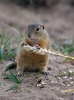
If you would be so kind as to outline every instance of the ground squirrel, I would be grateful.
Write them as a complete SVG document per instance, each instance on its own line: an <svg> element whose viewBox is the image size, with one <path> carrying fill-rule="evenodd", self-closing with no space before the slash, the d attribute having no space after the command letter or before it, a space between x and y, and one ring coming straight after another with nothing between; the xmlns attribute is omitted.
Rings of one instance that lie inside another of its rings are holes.
<svg viewBox="0 0 74 100"><path fill-rule="evenodd" d="M35 52L31 51L29 51L23 50L23 46L26 45L28 45L32 47L35 46L37 49L38 51L40 48L45 49L45 47L48 51L50 49L50 45L48 33L46 31L44 25L43 25L39 23L31 23L33 24L29 24L26 32L25 35L24 39L23 40L21 45L20 43L17 53L17 67L18 75L26 69L29 70L36 71L34 70L39 70L44 73L47 74L48 74L47 67L49 60L49 54L47 53L43 54L45 55L36 54Z"/></svg>
<svg viewBox="0 0 74 100"><path fill-rule="evenodd" d="M19 74L20 70L22 72L25 70L23 69L33 70L37 70L37 69L41 71L42 72L47 74L48 73L47 70L47 66L49 59L49 55L50 54L46 53L43 55L36 54L35 52L29 51L31 52L27 51L23 51L22 48L23 50L22 46L25 45L35 46L38 48L36 49L43 48L41 49L47 48L45 49L49 50L50 46L48 33L46 31L44 25L43 25L39 23L33 23L29 25L28 24L28 29L27 30L25 38L24 36L23 44L20 45L18 49L17 56L17 70Z"/></svg>

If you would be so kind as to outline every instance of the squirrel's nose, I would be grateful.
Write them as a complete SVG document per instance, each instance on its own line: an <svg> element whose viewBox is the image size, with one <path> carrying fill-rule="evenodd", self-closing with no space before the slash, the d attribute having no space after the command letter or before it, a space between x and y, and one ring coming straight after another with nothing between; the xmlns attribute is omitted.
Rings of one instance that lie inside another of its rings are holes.
<svg viewBox="0 0 74 100"><path fill-rule="evenodd" d="M28 37L31 38L31 35L29 34L28 33Z"/></svg>

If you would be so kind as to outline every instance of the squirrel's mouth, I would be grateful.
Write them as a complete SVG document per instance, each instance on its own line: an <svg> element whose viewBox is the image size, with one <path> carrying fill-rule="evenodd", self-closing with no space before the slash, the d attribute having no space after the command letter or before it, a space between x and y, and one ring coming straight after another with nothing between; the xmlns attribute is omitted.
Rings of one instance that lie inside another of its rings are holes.
<svg viewBox="0 0 74 100"><path fill-rule="evenodd" d="M36 40L34 39L29 39L32 40Z"/></svg>
<svg viewBox="0 0 74 100"><path fill-rule="evenodd" d="M32 46L39 44L38 43L38 41L36 39L30 38L29 41Z"/></svg>
<svg viewBox="0 0 74 100"><path fill-rule="evenodd" d="M31 41L35 41L37 39L30 38L29 40Z"/></svg>

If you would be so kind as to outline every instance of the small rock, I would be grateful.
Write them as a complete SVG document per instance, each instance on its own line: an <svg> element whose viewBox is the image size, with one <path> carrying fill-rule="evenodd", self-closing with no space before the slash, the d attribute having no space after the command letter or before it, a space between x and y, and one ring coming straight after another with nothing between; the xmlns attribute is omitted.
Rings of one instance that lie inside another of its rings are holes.
<svg viewBox="0 0 74 100"><path fill-rule="evenodd" d="M67 84L68 88L70 85L71 84Z"/></svg>
<svg viewBox="0 0 74 100"><path fill-rule="evenodd" d="M44 85L41 85L40 88L44 88Z"/></svg>
<svg viewBox="0 0 74 100"><path fill-rule="evenodd" d="M45 82L41 82L42 86L43 85L47 84Z"/></svg>
<svg viewBox="0 0 74 100"><path fill-rule="evenodd" d="M69 83L73 84L74 82L72 81Z"/></svg>
<svg viewBox="0 0 74 100"><path fill-rule="evenodd" d="M70 81L71 80L74 78L70 77Z"/></svg>
<svg viewBox="0 0 74 100"><path fill-rule="evenodd" d="M66 76L63 77L64 79L68 77Z"/></svg>
<svg viewBox="0 0 74 100"><path fill-rule="evenodd" d="M43 79L40 79L36 82L39 84L41 84L42 80Z"/></svg>

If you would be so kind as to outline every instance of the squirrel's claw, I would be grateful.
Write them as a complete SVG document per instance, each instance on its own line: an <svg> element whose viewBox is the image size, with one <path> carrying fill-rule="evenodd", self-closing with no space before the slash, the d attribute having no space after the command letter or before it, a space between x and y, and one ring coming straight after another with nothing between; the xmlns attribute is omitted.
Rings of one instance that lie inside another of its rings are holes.
<svg viewBox="0 0 74 100"><path fill-rule="evenodd" d="M19 71L18 72L16 75L17 77L22 76L23 72Z"/></svg>
<svg viewBox="0 0 74 100"><path fill-rule="evenodd" d="M22 48L25 44L27 47L27 44L25 43L21 43Z"/></svg>
<svg viewBox="0 0 74 100"><path fill-rule="evenodd" d="M43 71L42 74L47 75L51 74L48 72L50 71Z"/></svg>
<svg viewBox="0 0 74 100"><path fill-rule="evenodd" d="M35 46L37 50L40 50L40 46L37 45Z"/></svg>

